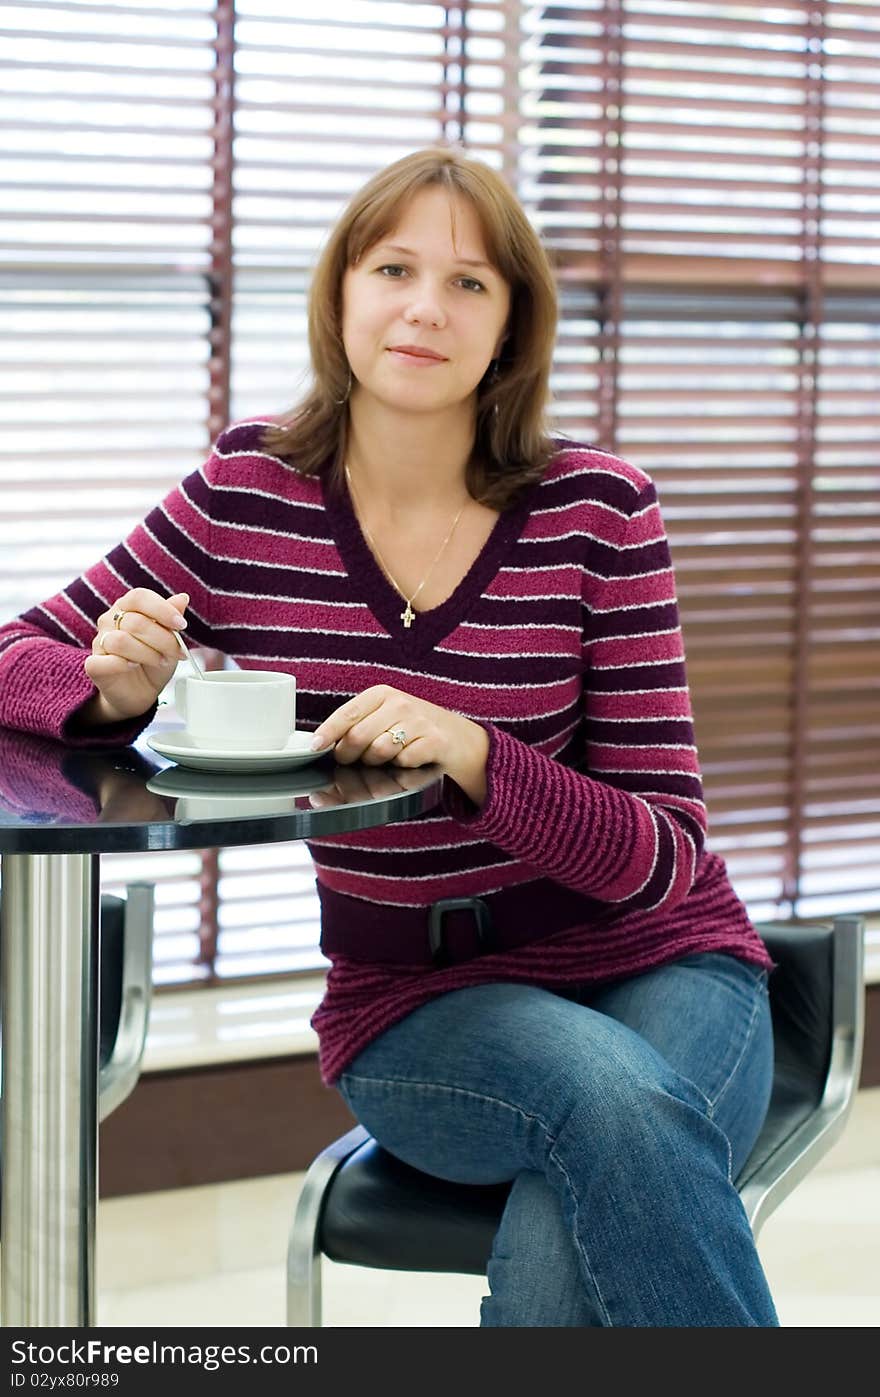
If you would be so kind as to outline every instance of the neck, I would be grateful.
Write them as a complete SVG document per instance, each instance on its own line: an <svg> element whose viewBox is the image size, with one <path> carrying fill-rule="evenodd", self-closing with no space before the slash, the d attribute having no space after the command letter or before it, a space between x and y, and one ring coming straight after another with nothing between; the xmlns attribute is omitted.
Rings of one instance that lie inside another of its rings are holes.
<svg viewBox="0 0 880 1397"><path fill-rule="evenodd" d="M362 496L391 513L416 509L421 512L434 505L446 508L450 501L461 503L466 497L466 468L472 452L474 439L474 411L470 404L432 415L405 415L374 401L366 402L355 392L350 403L347 454L350 471Z"/></svg>

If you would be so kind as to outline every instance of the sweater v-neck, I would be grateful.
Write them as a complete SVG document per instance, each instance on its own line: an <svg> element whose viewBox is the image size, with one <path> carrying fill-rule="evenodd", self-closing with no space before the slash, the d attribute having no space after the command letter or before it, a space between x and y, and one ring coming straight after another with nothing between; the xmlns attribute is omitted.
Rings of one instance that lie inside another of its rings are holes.
<svg viewBox="0 0 880 1397"><path fill-rule="evenodd" d="M408 629L401 618L406 602L386 577L364 536L347 484L343 482L340 489L328 488L327 477L322 472L321 485L324 506L338 550L355 589L396 645L402 656L411 661L430 650L456 629L499 569L506 553L519 536L529 516L536 486L531 487L514 507L500 513L485 543L467 571L450 595L439 606L416 612L414 621Z"/></svg>

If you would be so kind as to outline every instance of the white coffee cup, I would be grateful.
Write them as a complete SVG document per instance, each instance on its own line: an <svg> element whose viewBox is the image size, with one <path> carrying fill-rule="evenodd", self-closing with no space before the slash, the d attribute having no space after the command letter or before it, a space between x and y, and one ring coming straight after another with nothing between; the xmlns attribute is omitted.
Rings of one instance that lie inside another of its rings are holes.
<svg viewBox="0 0 880 1397"><path fill-rule="evenodd" d="M296 680L292 675L281 672L248 670L206 672L203 678L183 674L175 682L175 707L185 722L187 734L198 747L232 751L280 750L285 746L295 729Z"/></svg>
<svg viewBox="0 0 880 1397"><path fill-rule="evenodd" d="M175 809L175 818L179 821L195 821L211 819L241 819L293 813L296 809L296 795L288 794L246 799L235 796L215 796L195 795L178 798Z"/></svg>

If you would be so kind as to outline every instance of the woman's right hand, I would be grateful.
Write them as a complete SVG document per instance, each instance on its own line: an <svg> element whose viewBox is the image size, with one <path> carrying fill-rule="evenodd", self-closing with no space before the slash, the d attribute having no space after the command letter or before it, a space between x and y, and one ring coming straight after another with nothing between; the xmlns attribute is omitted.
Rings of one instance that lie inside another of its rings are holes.
<svg viewBox="0 0 880 1397"><path fill-rule="evenodd" d="M96 697L83 707L81 718L88 725L117 722L139 716L150 709L174 672L182 653L174 634L186 625L184 612L190 598L187 593L176 594L166 599L150 589L136 588L122 595L98 620L91 654L85 661L85 671L99 692ZM118 611L124 614L118 627L113 618Z"/></svg>

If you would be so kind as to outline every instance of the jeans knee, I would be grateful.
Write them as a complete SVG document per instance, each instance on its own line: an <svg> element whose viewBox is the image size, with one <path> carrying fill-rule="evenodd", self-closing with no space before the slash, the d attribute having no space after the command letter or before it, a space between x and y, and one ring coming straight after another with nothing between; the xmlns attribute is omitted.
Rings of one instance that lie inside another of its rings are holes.
<svg viewBox="0 0 880 1397"><path fill-rule="evenodd" d="M669 1073L669 1080L650 1078L621 1069L597 1074L574 1095L550 1146L550 1159L567 1169L583 1161L594 1178L605 1172L639 1179L643 1187L660 1178L674 1179L681 1170L704 1170L730 1177L730 1148L726 1136L712 1121L709 1103L694 1085Z"/></svg>

